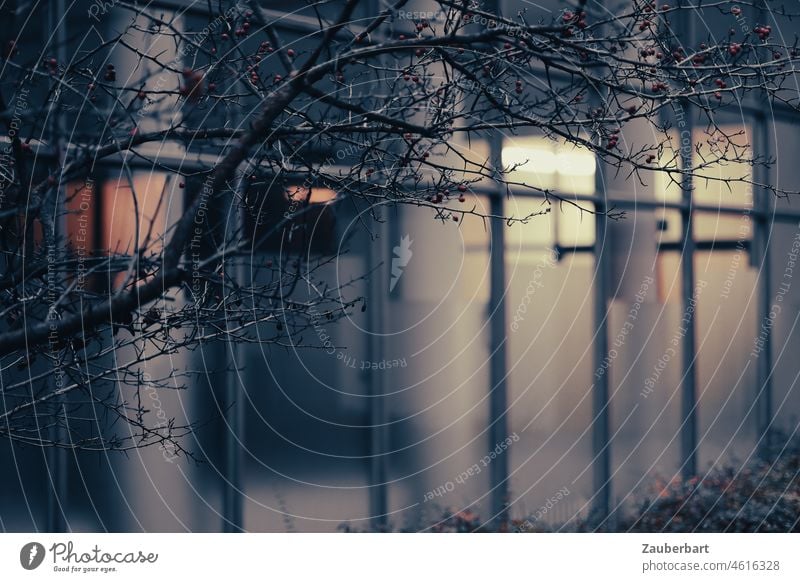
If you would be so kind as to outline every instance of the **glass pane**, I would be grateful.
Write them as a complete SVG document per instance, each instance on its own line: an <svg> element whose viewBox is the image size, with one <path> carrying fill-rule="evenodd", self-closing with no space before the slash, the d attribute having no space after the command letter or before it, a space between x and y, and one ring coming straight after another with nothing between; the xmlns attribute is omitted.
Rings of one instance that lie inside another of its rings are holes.
<svg viewBox="0 0 800 582"><path fill-rule="evenodd" d="M770 173L770 180L777 188L792 192L797 191L800 180L800 166L797 162L797 153L800 149L800 132L798 132L797 123L776 121L773 127L773 132L768 146L770 155L775 161ZM777 210L793 212L797 210L798 204L798 199L796 195L780 197L772 196L771 200Z"/></svg>
<svg viewBox="0 0 800 582"><path fill-rule="evenodd" d="M680 175L661 171L656 171L652 173L652 181L654 189L654 195L656 200L665 202L674 203L680 202L682 198L680 183ZM678 151L678 138L676 132L669 132L668 141L664 143L663 147L658 156L657 163L659 167L667 169L680 169L680 161Z"/></svg>
<svg viewBox="0 0 800 582"><path fill-rule="evenodd" d="M512 508L516 516L539 507L566 485L571 494L558 504L558 512L548 516L540 526L567 521L577 514L585 514L591 494L591 435L592 411L593 335L591 290L594 278L594 263L589 255L567 255L559 262L554 262L550 252L521 253L517 263L509 261L508 306L509 432L520 438L510 449Z"/></svg>
<svg viewBox="0 0 800 582"><path fill-rule="evenodd" d="M508 248L523 247L549 247L555 244L555 234L553 220L554 213L558 212L557 208L552 208L549 214L534 216L525 224L516 222L507 227L506 236ZM517 218L522 218L537 213L545 211L550 207L547 202L540 198L512 197L506 200L505 206L507 215Z"/></svg>
<svg viewBox="0 0 800 582"><path fill-rule="evenodd" d="M751 222L749 214L736 214L712 212L699 212L694 212L694 236L696 241L742 241L749 240L751 236Z"/></svg>
<svg viewBox="0 0 800 582"><path fill-rule="evenodd" d="M712 252L697 252L695 264L698 284L705 282L706 286L697 298L696 320L697 330L697 383L699 456L698 461L700 468L719 461L720 457L746 458L751 454L754 441L753 402L756 392L756 362L751 355L757 333L757 271L748 267L747 256L740 252L716 250Z"/></svg>
<svg viewBox="0 0 800 582"><path fill-rule="evenodd" d="M150 229L150 223L154 222L151 234L153 242L148 248L153 252L158 252L163 242L160 238L164 233L164 208L159 206L160 198L176 188L177 184L175 180L168 180L166 174L157 172L147 173L136 172L131 185L127 178L112 179L103 184L101 206L103 219L101 247L110 252L128 253L133 251L136 240L136 222L130 218L135 215L135 209L138 204L139 216L139 247ZM137 200L134 204L134 194Z"/></svg>
<svg viewBox="0 0 800 582"><path fill-rule="evenodd" d="M683 253L679 251L677 252L659 252L657 259L657 278L658 300L659 304L680 304L682 300L681 295L681 260Z"/></svg>
<svg viewBox="0 0 800 582"><path fill-rule="evenodd" d="M558 191L566 193L583 194L587 195L595 192L595 182L596 162L594 154L584 149L572 146L566 146L557 152L555 159L558 177Z"/></svg>
<svg viewBox="0 0 800 582"><path fill-rule="evenodd" d="M491 286L490 263L488 251L469 251L464 254L462 266L458 274L457 286L462 300L476 307L488 303Z"/></svg>
<svg viewBox="0 0 800 582"><path fill-rule="evenodd" d="M460 204L465 210L473 210L479 215L473 214L466 214L459 218L460 222L460 230L465 249L488 249L490 242L490 221L482 218L490 212L488 197L468 192L463 194L464 202Z"/></svg>
<svg viewBox="0 0 800 582"><path fill-rule="evenodd" d="M595 225L594 204L587 202L581 202L576 206L572 204L564 203L554 207L553 213L557 222L558 244L565 247L577 247L593 245L595 240Z"/></svg>
<svg viewBox="0 0 800 582"><path fill-rule="evenodd" d="M502 154L503 164L506 169L513 169L508 176L510 180L522 182L541 189L555 189L558 183L556 174L557 158L552 140L539 136L529 136L519 138L507 139L507 145L503 146Z"/></svg>
<svg viewBox="0 0 800 582"><path fill-rule="evenodd" d="M508 179L525 183L541 189L553 189L563 193L582 194L592 194L595 190L595 181L596 163L594 154L583 148L570 144L564 144L542 136L526 136L507 139L502 152L504 168L511 170Z"/></svg>
<svg viewBox="0 0 800 582"><path fill-rule="evenodd" d="M676 242L680 240L682 236L681 221L681 215L678 210L670 209L659 209L655 211L655 219L657 223L657 230L659 234L659 243Z"/></svg>
<svg viewBox="0 0 800 582"><path fill-rule="evenodd" d="M742 161L731 162L730 159L740 160L752 157L750 146L751 137L747 126L739 125L722 125L710 132L704 129L695 130L694 135L695 146L694 161L699 177L694 180L694 194L693 199L695 203L720 207L738 206L742 207L752 205L752 187L745 182L751 179L753 167Z"/></svg>

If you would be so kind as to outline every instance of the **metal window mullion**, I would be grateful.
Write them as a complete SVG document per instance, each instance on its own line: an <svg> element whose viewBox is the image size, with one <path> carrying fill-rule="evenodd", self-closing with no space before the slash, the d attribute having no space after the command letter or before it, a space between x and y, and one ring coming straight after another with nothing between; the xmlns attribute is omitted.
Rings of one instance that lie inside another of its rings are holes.
<svg viewBox="0 0 800 582"><path fill-rule="evenodd" d="M681 263L681 287L683 312L686 327L683 331L684 335L681 353L682 369L681 394L681 428L680 435L682 464L681 469L683 477L687 479L696 474L697 464L696 456L697 450L696 352L695 269L694 265L695 245L693 235L692 187L691 172L693 148L681 147L682 166L685 172L681 184L682 196L686 206L681 212L683 251ZM687 113L687 130L693 144L691 113Z"/></svg>
<svg viewBox="0 0 800 582"><path fill-rule="evenodd" d="M370 401L369 438L370 442L369 473L369 502L371 529L375 531L386 531L388 527L388 476L387 457L389 450L388 419L386 405L386 374L368 374ZM375 225L377 238L371 245L367 255L371 271L373 275L370 279L370 307L368 311L369 325L372 332L369 336L368 350L372 361L381 360L385 352L384 339L385 320L387 316L386 291L388 287L387 270L379 268L388 252L388 226L385 220Z"/></svg>
<svg viewBox="0 0 800 582"><path fill-rule="evenodd" d="M681 472L685 480L695 475L697 470L697 406L696 383L696 316L695 293L695 243L693 233L693 186L692 173L694 165L693 155L694 149L694 112L691 104L686 98L678 102L685 123L680 126L679 145L682 176L681 181L682 206L680 210L683 247L683 254L681 262L681 290L683 314L682 322L686 319L681 352L682 374L681 387L681 417L680 436ZM679 34L684 45L691 46L694 40L694 15L686 10L682 13L679 25ZM680 0L679 5L688 7L687 0ZM688 144L684 143L684 136L687 136Z"/></svg>
<svg viewBox="0 0 800 582"><path fill-rule="evenodd" d="M594 289L594 338L593 347L594 369L599 369L603 366L609 350L608 329L608 314L609 300L608 255L610 251L606 213L610 207L604 182L603 161L598 158L595 176L595 243L592 247L595 260ZM609 373L598 375L591 386L592 394L592 459L593 495L592 512L600 523L610 516L612 480L611 473L611 414ZM600 88L592 99L601 103L605 101L607 90ZM599 9L603 8L604 0L597 0L596 4Z"/></svg>
<svg viewBox="0 0 800 582"><path fill-rule="evenodd" d="M769 320L771 309L772 287L771 251L770 247L771 225L770 214L775 212L771 193L763 186L753 193L757 197L756 204L758 210L754 224L754 252L751 256L752 264L759 268L758 287L758 325ZM762 451L770 446L770 427L773 416L772 369L772 328L763 335L763 344L757 360L757 369L756 401L758 437ZM769 159L769 130L767 117L763 113L755 117L755 126L753 145L754 154ZM760 184L768 184L769 169L762 166Z"/></svg>
<svg viewBox="0 0 800 582"><path fill-rule="evenodd" d="M593 463L593 488L594 492L593 513L601 520L609 515L611 496L611 470L609 374L601 374L596 377L592 387L593 416L592 433ZM595 224L596 242L592 249L595 257L594 300L594 368L599 370L608 354L608 284L607 269L609 247L608 243L606 208L605 203L598 202L596 206ZM598 176L598 185L602 187L602 179Z"/></svg>
<svg viewBox="0 0 800 582"><path fill-rule="evenodd" d="M52 445L48 450L46 464L48 470L51 489L47 505L47 531L52 532L65 532L67 528L66 516L64 506L67 496L67 482L68 474L66 449ZM67 62L65 21L65 0L57 0L51 4L48 16L51 28L55 31L56 57L62 65ZM54 219L53 243L58 250L63 248L58 239L66 234L66 218L63 206L65 198L65 186L60 180L53 209ZM64 158L66 129L64 115L60 105L55 102L52 123L52 138L56 151L57 162L62 165ZM65 441L65 428L58 422L59 415L66 424L65 399L63 395L56 398L57 407L53 424L50 430L52 440L58 442ZM52 272L48 276L55 276Z"/></svg>
<svg viewBox="0 0 800 582"><path fill-rule="evenodd" d="M489 352L490 362L489 427L490 440L489 449L493 450L497 443L503 442L508 437L508 413L507 378L508 374L506 322L506 289L507 281L505 261L505 222L499 219L494 219L490 228L490 297L489 306L490 340ZM509 472L508 454L497 456L490 465L491 514L496 525L507 523L509 494L508 484ZM489 198L490 214L499 217L504 216L504 189L499 182L496 190ZM496 168L501 166L503 137L497 131L492 134L490 146L492 159Z"/></svg>
<svg viewBox="0 0 800 582"><path fill-rule="evenodd" d="M223 353L222 359L225 363L225 399L227 407L225 414L223 497L223 533L234 533L244 531L244 488L243 475L244 453L245 397L246 385L243 377L244 369L240 372L237 367L241 356L242 350L238 343L228 338ZM236 183L236 190L232 197L230 210L228 214L226 231L244 234L246 219L244 206L242 202L246 188L244 176L240 176ZM226 272L223 255L223 271L227 277L231 277L235 286L239 289L243 288L246 274L245 266L239 262L234 263L232 271ZM231 108L227 110L231 113L229 119L234 127L239 127L243 121ZM226 315L225 326L229 326L229 322ZM202 196L202 190L196 194ZM237 261L234 253L233 260Z"/></svg>
<svg viewBox="0 0 800 582"><path fill-rule="evenodd" d="M368 379L370 398L369 418L370 420L369 503L371 526L373 531L388 531L389 501L388 471L389 433L387 402L387 382L385 374L369 374ZM377 231L377 240L372 243L367 254L370 270L374 275L370 278L370 300L372 304L368 314L370 328L372 332L369 337L368 349L371 361L379 361L384 357L386 340L384 335L388 313L388 299L387 295L389 271L380 267L391 250L390 240L398 240L400 236L399 230L390 234L390 227L399 228L396 222L380 221L375 227ZM370 13L377 13L381 8L379 0L369 0L368 9ZM388 56L381 56L380 63L387 64Z"/></svg>
<svg viewBox="0 0 800 582"><path fill-rule="evenodd" d="M223 532L240 532L244 530L243 501L244 494L242 477L243 463L245 401L244 394L246 387L237 366L241 356L239 343L228 338L226 354L229 361L225 375L226 403L228 407L225 413L226 423L225 442L223 512ZM245 221L243 205L233 196L232 204L228 220L229 227L236 232L243 232ZM240 289L244 285L245 270L244 265L237 261L230 272L226 273ZM243 178L239 178L237 192L244 193ZM226 326L230 325L226 317Z"/></svg>

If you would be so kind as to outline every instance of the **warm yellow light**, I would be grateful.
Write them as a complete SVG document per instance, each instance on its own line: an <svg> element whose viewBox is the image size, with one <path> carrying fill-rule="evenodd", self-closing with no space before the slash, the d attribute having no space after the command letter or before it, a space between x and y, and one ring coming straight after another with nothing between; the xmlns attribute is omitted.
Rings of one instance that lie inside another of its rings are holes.
<svg viewBox="0 0 800 582"><path fill-rule="evenodd" d="M541 147L509 146L503 148L503 165L507 168L515 168L515 172L538 175L543 174L547 175L555 173L556 165L556 155L549 149L545 149Z"/></svg>
<svg viewBox="0 0 800 582"><path fill-rule="evenodd" d="M312 204L321 204L328 203L334 200L337 194L334 190L328 188L312 187L311 190L311 196L308 201ZM286 194L289 200L300 202L305 202L308 198L308 188L300 186L288 188Z"/></svg>
<svg viewBox="0 0 800 582"><path fill-rule="evenodd" d="M510 179L524 181L535 187L553 189L566 193L589 194L594 191L594 178L596 170L596 163L594 154L588 150L570 144L562 145L543 137L533 136L513 140L513 144L503 148L503 163L506 168L514 168L510 175Z"/></svg>
<svg viewBox="0 0 800 582"><path fill-rule="evenodd" d="M595 156L589 151L575 148L575 149L564 151L559 151L556 155L557 170L560 176L569 177L579 177L594 176L596 169L596 165Z"/></svg>

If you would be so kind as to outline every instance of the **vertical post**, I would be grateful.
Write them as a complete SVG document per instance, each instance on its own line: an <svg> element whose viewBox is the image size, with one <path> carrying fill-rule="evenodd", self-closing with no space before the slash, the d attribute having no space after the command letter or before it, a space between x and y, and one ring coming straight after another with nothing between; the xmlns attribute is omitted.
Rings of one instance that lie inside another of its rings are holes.
<svg viewBox="0 0 800 582"><path fill-rule="evenodd" d="M592 435L593 457L593 481L594 499L592 512L600 521L609 515L611 494L610 406L609 397L609 374L605 373L597 376L592 387L593 416ZM603 366L608 352L608 275L606 204L598 202L595 208L595 222L596 238L594 247L595 263L594 304L594 368L599 370ZM602 165L598 164L597 178L598 190L603 192Z"/></svg>
<svg viewBox="0 0 800 582"><path fill-rule="evenodd" d="M65 449L53 446L48 449L46 466L48 470L51 489L47 505L47 532L66 532L66 523L64 505L67 495L67 461ZM56 55L59 65L65 66L67 60L65 20L65 0L57 0L51 3L48 18L51 30L55 30ZM53 252L57 254L57 261L63 258L60 249L64 248L59 242L65 231L65 215L63 205L64 196L62 196L65 185L59 180L58 189L53 207L53 222L54 228L52 244L56 247ZM64 154L64 138L66 131L63 114L60 105L55 101L51 129L52 139L55 147L59 165L63 164ZM64 396L59 396L55 399L57 408L54 414L51 435L52 441L61 442L66 440L61 422L65 422ZM57 101L60 97L60 91L56 91L53 98ZM54 272L47 276L56 276Z"/></svg>
<svg viewBox="0 0 800 582"><path fill-rule="evenodd" d="M592 385L592 460L593 500L591 512L594 518L600 523L609 515L611 504L611 466L609 373L598 376ZM607 203L600 201L606 191L603 162L598 158L595 176L595 190L599 200L595 206L595 242L593 248L595 262L594 285L594 333L593 350L594 370L604 366L608 351L608 307L609 303L608 262L608 254ZM606 99L607 90L598 87L596 93L592 93L592 99L602 102ZM603 0L597 0L596 9L603 9Z"/></svg>
<svg viewBox="0 0 800 582"><path fill-rule="evenodd" d="M225 415L226 422L225 441L225 457L223 507L223 530L227 533L244 531L243 515L242 470L244 422L244 408L245 400L242 393L244 386L240 387L240 375L237 369L240 351L238 343L229 339L226 344L228 365L225 371L226 387L225 401L228 408ZM244 206L234 195L228 220L232 227L225 230L235 233L243 233L245 223ZM241 287L244 279L244 267L235 256L231 259L235 262L230 270L225 270L226 277L232 277L237 287ZM243 192L243 178L239 178L237 192Z"/></svg>
<svg viewBox="0 0 800 582"><path fill-rule="evenodd" d="M490 226L490 297L489 304L490 336L489 355L490 359L489 430L490 437L489 450L493 449L497 443L501 442L508 436L507 397L506 294L505 239L504 223L502 219L494 219ZM490 466L491 506L492 516L497 527L502 527L507 523L509 495L508 486L508 453L494 459ZM490 138L490 153L494 168L502 167L502 151L503 139L499 132L495 131ZM490 214L501 217L504 215L503 188L499 186L490 195Z"/></svg>
<svg viewBox="0 0 800 582"><path fill-rule="evenodd" d="M387 453L388 449L388 431L385 395L385 374L371 373L368 377L370 400L370 475L369 502L371 525L372 531L388 531ZM370 308L368 312L370 333L368 346L371 361L377 361L383 358L384 327L388 284L386 268L378 268L386 259L388 229L386 221L376 224L377 240L372 243L368 254L369 270L374 274L370 279Z"/></svg>
<svg viewBox="0 0 800 582"><path fill-rule="evenodd" d="M758 319L757 330L768 319L771 310L772 284L770 241L771 235L771 217L774 210L771 193L763 186L755 189L753 194L756 199L756 208L753 237L754 243L750 263L759 268L758 287ZM773 417L772 370L772 327L765 329L762 349L758 356L757 365L756 406L758 438L761 444L759 448L762 453L771 447L771 425ZM766 159L770 157L768 119L763 113L756 116L754 132L753 151ZM760 184L769 184L769 169L762 166Z"/></svg>
<svg viewBox="0 0 800 582"><path fill-rule="evenodd" d="M681 117L678 123L679 133L678 141L680 150L682 203L681 218L683 249L681 268L682 313L686 321L685 333L681 352L682 370L681 397L681 425L680 440L681 444L682 476L687 479L695 475L697 468L697 425L696 376L695 363L696 359L695 304L695 275L694 268L695 246L693 235L693 188L691 172L693 167L693 130L694 124L692 106L686 99L678 104ZM680 29L682 33L684 46L688 46L693 38L692 16L684 10Z"/></svg>
<svg viewBox="0 0 800 582"><path fill-rule="evenodd" d="M695 291L694 257L695 247L693 238L691 177L684 172L691 171L691 156L692 148L681 145L681 157L684 173L681 186L683 205L681 212L683 248L683 255L681 263L683 320L686 325L682 351L681 418L681 456L682 464L681 471L684 478L688 478L696 474L697 428L696 376L695 363L696 358L695 309L693 304ZM691 135L691 121L687 121L688 129L683 129ZM684 149L688 149L688 156L684 155Z"/></svg>
<svg viewBox="0 0 800 582"><path fill-rule="evenodd" d="M389 449L389 435L388 416L386 408L386 374L372 373L368 377L368 388L370 396L370 404L369 417L370 421L369 494L369 504L371 527L373 531L383 532L389 530L388 517L389 509L387 456ZM384 334L387 311L389 271L385 268L379 268L389 255L389 241L400 239L389 233L389 223L385 221L376 224L376 233L378 240L371 245L367 256L369 267L373 275L370 279L370 292L369 327L372 331L369 340L368 350L372 361L380 361L384 356ZM368 0L368 10L370 14L377 14L384 8L382 0ZM388 65L389 56L383 56L380 61ZM391 23L390 36L394 37L394 29Z"/></svg>
<svg viewBox="0 0 800 582"><path fill-rule="evenodd" d="M223 503L223 530L227 533L243 531L242 483L241 478L241 455L242 448L241 439L243 424L243 410L244 400L241 396L239 388L239 376L235 369L238 351L237 343L228 343L229 357L234 369L226 371L226 402L228 409L225 416L227 429L225 433L225 477Z"/></svg>

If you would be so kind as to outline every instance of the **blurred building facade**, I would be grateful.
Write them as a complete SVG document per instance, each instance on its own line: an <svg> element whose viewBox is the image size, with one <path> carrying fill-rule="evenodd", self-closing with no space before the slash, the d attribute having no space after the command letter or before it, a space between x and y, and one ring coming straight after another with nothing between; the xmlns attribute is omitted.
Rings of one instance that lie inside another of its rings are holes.
<svg viewBox="0 0 800 582"><path fill-rule="evenodd" d="M530 134L462 144L467 155L528 162L517 171L575 201L529 222L507 227L472 217L461 223L442 224L423 208L387 208L374 240L359 228L359 216L341 205L328 205L330 244L347 239L350 250L327 269L332 282L374 273L353 291L368 297L368 309L317 332L315 340L330 336L335 348L293 350L256 344L236 348L220 343L176 360L163 358L146 371L154 375L173 366L191 366L206 373L187 390L161 396L160 407L178 419L208 419L189 445L207 462L198 465L166 457L154 448L123 455L69 454L57 461L51 453L1 443L0 457L12 476L0 485L0 528L6 530L219 531L336 531L343 523L354 529L424 529L454 511L471 510L488 520L502 510L517 518L533 514L560 491L569 491L544 518L547 524L610 516L655 479L695 475L734 458L745 463L773 433L795 431L800 402L796 388L800 285L790 285L775 313L776 295L797 256L800 216L789 200L777 200L766 192L697 184L691 193L654 178L643 184L608 172L589 153ZM739 131L757 154L776 158L764 180L790 189L800 178L792 158L800 147L791 114L745 101L740 109L719 113L718 125ZM129 232L123 208L115 207L120 171L108 166L98 178L98 195L107 201L97 240L108 246ZM520 192L509 198L478 185L467 201L483 210L521 217L545 206L542 198ZM282 17L282 37L296 43L314 22L301 10ZM161 0L164 11L181 11L187 29L204 23L203 7ZM546 16L562 8L558 1L528 3L505 0L503 12L513 14L523 7ZM144 166L136 174L146 192L164 192L165 175ZM90 3L84 11L73 7L64 20L49 12L50 25L79 28ZM171 186L164 224L180 214L184 193ZM622 139L634 143L652 139L646 127L628 129ZM131 19L131 13L111 11L99 25L113 27ZM231 385L243 416L236 421L227 413ZM611 208L625 209L628 218L611 222L601 214ZM690 133L694 144L710 139L700 123ZM429 3L408 3L408 11L429 11ZM231 483L231 454L240 478ZM720 27L712 21L698 38ZM280 2L263 2L278 14ZM141 212L155 212L155 204L146 203ZM222 372L233 361L239 373ZM168 155L191 157L178 148ZM228 447L233 434L240 446Z"/></svg>

